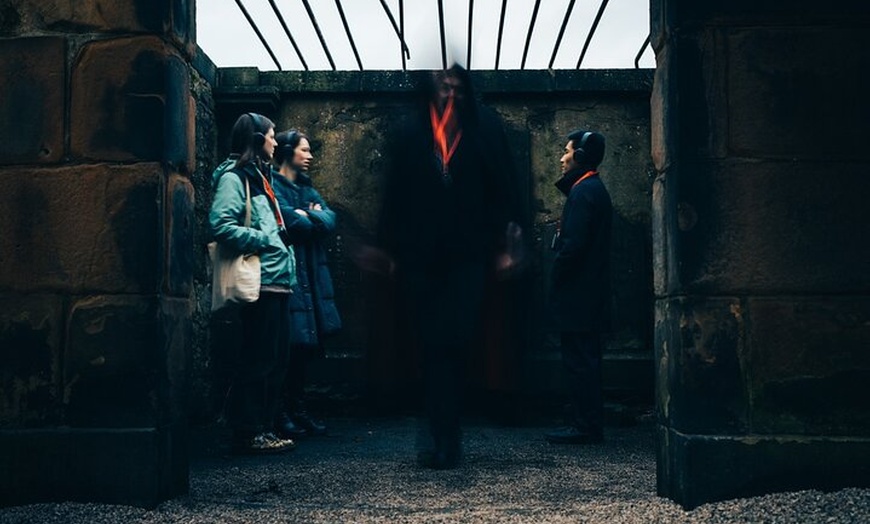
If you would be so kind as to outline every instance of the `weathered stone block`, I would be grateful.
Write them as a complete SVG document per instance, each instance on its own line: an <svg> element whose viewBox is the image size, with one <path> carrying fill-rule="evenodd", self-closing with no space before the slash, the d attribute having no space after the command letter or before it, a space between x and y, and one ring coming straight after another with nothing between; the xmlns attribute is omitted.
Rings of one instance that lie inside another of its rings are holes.
<svg viewBox="0 0 870 524"><path fill-rule="evenodd" d="M190 299L162 298L160 309L160 353L158 391L159 416L161 420L161 425L173 424L182 425L187 421L187 401L192 353L191 349L192 329L191 317L192 311Z"/></svg>
<svg viewBox="0 0 870 524"><path fill-rule="evenodd" d="M658 411L667 425L680 432L710 434L728 434L741 433L747 430L749 402L743 369L746 364L743 306L738 299L676 299L658 302L656 310L656 333L659 365L658 376Z"/></svg>
<svg viewBox="0 0 870 524"><path fill-rule="evenodd" d="M189 180L179 175L171 175L167 184L168 222L167 249L166 266L164 282L170 294L178 296L188 296L191 291L194 262L194 211L195 203L194 188Z"/></svg>
<svg viewBox="0 0 870 524"><path fill-rule="evenodd" d="M709 20L726 21L733 24L746 24L749 19L756 23L767 21L781 22L793 18L798 13L801 21L812 20L826 21L831 17L839 18L860 16L870 14L870 10L867 3L860 0L832 0L828 2L820 2L812 0L792 0L786 3L779 0L731 0L727 1L703 2L667 2L671 23L679 23L688 25L702 23ZM655 0L657 4L666 3L659 0Z"/></svg>
<svg viewBox="0 0 870 524"><path fill-rule="evenodd" d="M171 4L172 26L172 33L177 40L181 42L193 42L196 40L195 36L195 18L196 0L170 0ZM191 54L195 53L195 49L191 48Z"/></svg>
<svg viewBox="0 0 870 524"><path fill-rule="evenodd" d="M0 427L30 427L58 423L60 392L60 351L63 326L62 319L62 302L60 297L32 295L25 296L5 295L0 298L0 360L3 364L0 368Z"/></svg>
<svg viewBox="0 0 870 524"><path fill-rule="evenodd" d="M0 164L42 163L57 162L64 156L64 135L66 116L65 94L66 72L65 39L60 37L37 37L33 38L0 39L0 71L7 72L0 86L0 123L0 141L3 145L0 155Z"/></svg>
<svg viewBox="0 0 870 524"><path fill-rule="evenodd" d="M672 263L677 238L674 215L671 211L671 203L676 193L678 178L678 167L675 163L678 150L674 122L678 114L676 91L670 84L676 83L675 70L674 50L671 46L657 51L658 66L656 70L653 91L650 101L650 154L656 173L656 177L652 184L650 218L652 233L652 242L655 247L652 252L653 286L656 295L664 295L678 279L677 264Z"/></svg>
<svg viewBox="0 0 870 524"><path fill-rule="evenodd" d="M853 439L812 437L758 437L752 436L734 437L689 435L660 426L657 437L657 493L672 499L689 509L707 502L757 495L780 491L794 491L806 489L821 489L832 490L855 486L860 487L870 486L870 442L866 439Z"/></svg>
<svg viewBox="0 0 870 524"><path fill-rule="evenodd" d="M155 427L158 423L159 382L165 374L158 319L158 305L153 298L126 296L84 298L73 305L69 314L64 369L64 400L68 424L73 427Z"/></svg>
<svg viewBox="0 0 870 524"><path fill-rule="evenodd" d="M0 431L0 506L63 501L98 502L153 507L161 501L161 466L165 464L160 454L161 432L153 428L111 429L85 429L56 428L40 430Z"/></svg>
<svg viewBox="0 0 870 524"><path fill-rule="evenodd" d="M191 173L195 168L196 135L195 128L196 117L195 112L195 104L190 93L190 71L186 63L176 57L169 57L166 63L166 86L165 140L163 158L170 164L186 173Z"/></svg>
<svg viewBox="0 0 870 524"><path fill-rule="evenodd" d="M749 303L752 328L749 335L754 430L759 433L870 436L870 415L866 408L866 401L870 396L870 315L870 300L858 297L821 297L794 299L752 299Z"/></svg>
<svg viewBox="0 0 870 524"><path fill-rule="evenodd" d="M189 95L178 53L157 37L145 36L93 42L83 47L73 67L71 93L71 126L70 137L72 154L79 157L114 161L148 161L175 160L180 151L187 151L189 127L187 123L176 130L175 124L188 120L189 110L186 106Z"/></svg>
<svg viewBox="0 0 870 524"><path fill-rule="evenodd" d="M159 243L161 227L159 208L161 168L158 164L142 164L133 166L114 166L104 165L67 167L50 170L19 168L6 170L0 178L0 223L5 224L5 233L0 236L0 263L4 269L0 276L0 289L32 292L38 290L73 292L156 292L160 278Z"/></svg>
<svg viewBox="0 0 870 524"><path fill-rule="evenodd" d="M727 69L725 40L722 29L713 28L688 36L681 36L675 40L676 54L679 58L679 67L674 70L677 94L671 103L677 105L672 116L680 115L667 123L676 131L672 134L675 142L668 147L678 152L681 160L693 158L721 158L727 155L726 139L729 128L728 115L729 101L726 88Z"/></svg>
<svg viewBox="0 0 870 524"><path fill-rule="evenodd" d="M679 236L680 281L685 292L696 293L713 292L719 294L752 292L758 294L807 292L818 293L838 293L870 288L870 243L857 241L857 224L870 224L870 208L865 202L870 183L863 164L827 164L826 171L832 176L820 176L816 164L770 163L733 162L689 165L682 168L677 199L671 203L670 213L675 213Z"/></svg>
<svg viewBox="0 0 870 524"><path fill-rule="evenodd" d="M866 95L866 82L855 81L857 77L870 69L870 52L854 52L863 48L866 35L864 28L844 26L834 30L826 28L760 28L756 30L734 30L728 38L728 91L729 147L737 156L769 158L773 157L818 160L828 163L833 159L865 158L865 138L870 135L870 99Z"/></svg>
<svg viewBox="0 0 870 524"><path fill-rule="evenodd" d="M182 2L184 0L136 0L121 2L110 0L95 0L71 2L64 0L12 0L3 3L7 12L4 17L15 22L2 29L15 33L50 30L71 33L116 32L150 32L161 33L170 25L170 4Z"/></svg>

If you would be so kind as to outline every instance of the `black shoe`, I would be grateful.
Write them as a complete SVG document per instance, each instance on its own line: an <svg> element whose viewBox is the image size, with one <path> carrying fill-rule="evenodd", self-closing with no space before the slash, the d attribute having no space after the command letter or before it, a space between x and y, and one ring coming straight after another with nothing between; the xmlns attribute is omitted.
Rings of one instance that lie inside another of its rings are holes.
<svg viewBox="0 0 870 524"><path fill-rule="evenodd" d="M308 434L314 436L325 436L328 432L327 427L321 422L313 418L305 411L297 411L291 415L291 418L297 427L302 428Z"/></svg>
<svg viewBox="0 0 870 524"><path fill-rule="evenodd" d="M275 432L281 437L287 439L299 439L308 435L309 433L305 428L295 423L291 417L284 413L282 413L278 418L275 424Z"/></svg>
<svg viewBox="0 0 870 524"><path fill-rule="evenodd" d="M418 466L429 469L438 470L443 470L454 469L458 467L461 461L461 453L448 453L442 450L438 451L431 450L419 451L417 457L417 462Z"/></svg>
<svg viewBox="0 0 870 524"><path fill-rule="evenodd" d="M580 445L589 444L595 444L603 442L603 435L598 432L584 432L572 426L566 426L549 431L544 434L545 439L550 443L563 444L576 444Z"/></svg>

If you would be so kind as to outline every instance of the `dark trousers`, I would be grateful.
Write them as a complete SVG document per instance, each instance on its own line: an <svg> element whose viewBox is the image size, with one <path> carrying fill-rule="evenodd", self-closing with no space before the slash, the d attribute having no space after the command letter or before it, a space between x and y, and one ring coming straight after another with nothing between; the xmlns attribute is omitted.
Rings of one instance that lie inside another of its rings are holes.
<svg viewBox="0 0 870 524"><path fill-rule="evenodd" d="M581 332L561 332L561 352L571 404L571 418L570 423L582 432L597 435L601 434L603 426L603 404L601 384L602 337L599 333Z"/></svg>
<svg viewBox="0 0 870 524"><path fill-rule="evenodd" d="M289 355L289 324L288 295L283 293L262 292L257 302L243 305L239 311L243 336L227 404L227 419L237 436L247 436L270 430L281 404L282 387L287 368Z"/></svg>
<svg viewBox="0 0 870 524"><path fill-rule="evenodd" d="M483 264L469 264L441 272L422 272L405 275L404 286L413 330L422 348L422 371L428 427L431 443L421 443L425 447L430 447L450 453L459 453L461 433L460 428L462 397L471 342L480 326L483 297L485 270Z"/></svg>
<svg viewBox="0 0 870 524"><path fill-rule="evenodd" d="M307 367L310 356L312 350L307 347L296 345L291 345L289 353L289 358L288 373L287 373L283 400L284 404L283 409L291 414L301 409L304 402L304 392Z"/></svg>

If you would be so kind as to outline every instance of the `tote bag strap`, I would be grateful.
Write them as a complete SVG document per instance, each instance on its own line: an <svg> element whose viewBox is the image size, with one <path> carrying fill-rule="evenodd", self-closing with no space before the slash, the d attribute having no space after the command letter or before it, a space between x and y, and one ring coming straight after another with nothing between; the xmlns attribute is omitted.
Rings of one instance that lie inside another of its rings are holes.
<svg viewBox="0 0 870 524"><path fill-rule="evenodd" d="M246 175L244 177L245 181L246 197L246 209L245 222L244 224L247 229L251 226L251 220L252 210L250 188L249 181Z"/></svg>

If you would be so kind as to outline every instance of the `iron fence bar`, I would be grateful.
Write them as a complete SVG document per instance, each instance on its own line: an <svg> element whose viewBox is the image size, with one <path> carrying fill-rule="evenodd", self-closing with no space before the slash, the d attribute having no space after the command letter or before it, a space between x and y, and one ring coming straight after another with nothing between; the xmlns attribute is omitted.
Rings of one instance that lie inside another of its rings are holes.
<svg viewBox="0 0 870 524"><path fill-rule="evenodd" d="M471 68L472 42L473 9L474 0L469 0L468 30L467 45L467 57L466 66L469 71Z"/></svg>
<svg viewBox="0 0 870 524"><path fill-rule="evenodd" d="M235 1L262 44L276 65L279 71L282 71L282 68L274 53L263 36L257 25L240 0Z"/></svg>
<svg viewBox="0 0 870 524"><path fill-rule="evenodd" d="M290 32L283 16L277 6L274 0L268 0L275 14L283 28L298 57L306 71L309 69L295 40Z"/></svg>
<svg viewBox="0 0 870 524"><path fill-rule="evenodd" d="M635 57L634 63L636 69L639 69L639 62L645 50L650 44L650 35L647 35L645 40L639 51Z"/></svg>
<svg viewBox="0 0 870 524"><path fill-rule="evenodd" d="M443 10L443 0L438 0L439 29L440 35L441 54L442 60L442 69L447 70L445 32Z"/></svg>
<svg viewBox="0 0 870 524"><path fill-rule="evenodd" d="M528 52L529 47L534 28L540 5L540 0L536 0L532 15L530 22L523 53L520 69L524 69Z"/></svg>
<svg viewBox="0 0 870 524"><path fill-rule="evenodd" d="M302 0L302 2L312 23L324 51L333 71L337 69L329 50L315 16L311 8L308 0Z"/></svg>
<svg viewBox="0 0 870 524"><path fill-rule="evenodd" d="M503 33L504 24L507 2L507 0L503 0L501 9L499 27L497 39L496 57L495 64L495 70L498 70L499 66L501 45Z"/></svg>
<svg viewBox="0 0 870 524"><path fill-rule="evenodd" d="M399 36L402 48L401 51L402 61L402 65L403 71L407 70L405 53L407 49L405 45L404 38L404 0L399 0L399 13L400 21ZM393 22L394 26L395 24L394 20Z"/></svg>
<svg viewBox="0 0 870 524"><path fill-rule="evenodd" d="M595 19L591 27L586 39L580 56L577 63L576 69L579 69L588 47L591 40L596 30L605 9L607 5L609 0L602 0L602 3L598 11Z"/></svg>
<svg viewBox="0 0 870 524"><path fill-rule="evenodd" d="M360 71L364 69L356 46L347 21L345 14L341 5L340 0L335 0L336 6L338 10L340 17L353 52Z"/></svg>
<svg viewBox="0 0 870 524"><path fill-rule="evenodd" d="M404 39L404 12L402 0L400 0L400 16L402 19L402 29L398 27L390 9L386 4L385 0L380 0L382 6L399 40L404 54L406 54L409 59L410 57L410 53L408 48ZM404 57L403 59L403 69L404 67Z"/></svg>
<svg viewBox="0 0 870 524"><path fill-rule="evenodd" d="M572 13L575 2L575 0L570 0L568 7L555 43L551 57L548 65L548 69L552 69L559 48L565 31L569 20Z"/></svg>

